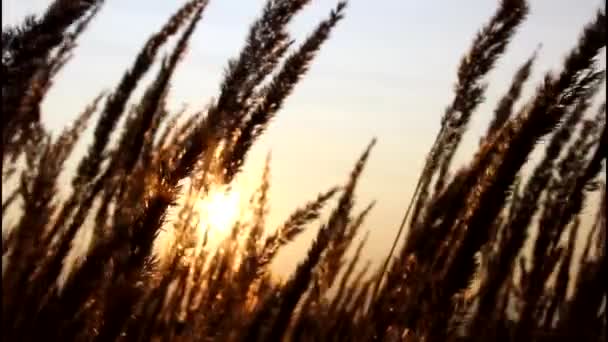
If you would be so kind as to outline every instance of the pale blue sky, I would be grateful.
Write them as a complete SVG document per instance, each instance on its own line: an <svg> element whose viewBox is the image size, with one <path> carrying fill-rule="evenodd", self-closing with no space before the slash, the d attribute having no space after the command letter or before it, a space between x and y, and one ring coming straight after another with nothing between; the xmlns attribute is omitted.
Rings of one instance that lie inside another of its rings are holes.
<svg viewBox="0 0 608 342"><path fill-rule="evenodd" d="M266 151L272 150L272 182L271 223L279 223L294 208L315 196L317 192L344 181L357 156L374 135L379 141L370 159L358 192L360 207L375 199L379 201L366 226L373 231L368 244L369 255L375 258L385 255L413 188L425 155L436 134L441 114L451 98L458 63L477 30L486 22L497 6L497 1L487 0L436 1L382 0L374 1L352 0L342 21L313 64L309 73L297 87L261 142L255 147L249 168L257 174ZM173 13L183 1L139 0L107 0L106 4L81 41L74 60L62 72L45 103L44 121L53 128L60 128L102 89L112 87L129 65L147 37ZM604 1L596 0L532 0L530 17L520 28L507 52L490 75L486 103L480 107L459 155L459 161L465 160L489 120L496 100L506 89L515 70L533 51L539 43L543 44L528 90L534 88L545 71L558 68L563 57L574 44L583 25L590 20ZM228 58L236 56L244 41L248 26L258 14L263 0L212 0L191 42L190 49L174 80L170 103L176 108L185 101L192 110L201 108L214 96ZM316 0L292 24L294 36L301 39L335 5L336 1ZM49 0L2 0L3 25L17 22L26 14L44 9ZM279 263L294 264L293 257L303 252L297 249L285 252ZM314 228L300 240L305 243L314 235Z"/></svg>

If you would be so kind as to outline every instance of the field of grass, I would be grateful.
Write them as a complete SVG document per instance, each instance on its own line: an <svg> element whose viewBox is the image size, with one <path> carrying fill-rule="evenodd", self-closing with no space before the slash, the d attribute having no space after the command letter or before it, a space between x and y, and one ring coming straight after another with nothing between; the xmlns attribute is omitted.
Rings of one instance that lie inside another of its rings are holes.
<svg viewBox="0 0 608 342"><path fill-rule="evenodd" d="M286 26L311 0L269 0L251 27L240 54L228 62L216 99L190 116L166 109L173 75L207 6L207 0L189 0L152 34L114 89L99 93L67 128L55 135L41 123L41 104L59 72L73 57L75 45L104 4L104 0L55 0L41 17L27 17L20 26L5 28L2 33L2 252L2 337L8 341L576 341L606 341L606 330L606 161L607 141L605 95L598 92L605 85L605 71L597 64L606 43L605 9L597 10L564 60L561 69L547 74L522 106L516 106L535 63L536 52L521 64L504 96L496 103L491 122L473 157L462 167L455 167L452 161L478 105L484 101L488 74L503 55L529 10L527 0L498 0L495 13L480 29L456 69L456 86L441 119L441 127L423 165L412 198L404 198L404 214L397 237L387 247L385 262L373 269L361 253L367 240L365 220L375 203L355 212L357 185L376 140L369 142L342 183L297 208L279 228L268 227L268 190L272 180L269 158L260 181L241 211L229 212L237 200L230 187L244 168L247 157L343 17L348 13L347 2L341 0L302 42L293 42ZM277 254L305 230L317 225L318 233L290 277L280 281L269 268ZM68 161L87 128L94 132L66 187L61 181ZM87 230L92 240L82 255L74 254L74 242ZM210 226L230 225L222 241L209 240ZM601 198L595 217L587 222L580 213L596 199ZM543 153L527 173L532 153L540 140L545 140ZM161 59L160 50L174 37L177 43ZM133 95L136 86L146 87L140 99ZM530 245L530 253L523 253L525 243ZM328 218L320 214L329 207Z"/></svg>

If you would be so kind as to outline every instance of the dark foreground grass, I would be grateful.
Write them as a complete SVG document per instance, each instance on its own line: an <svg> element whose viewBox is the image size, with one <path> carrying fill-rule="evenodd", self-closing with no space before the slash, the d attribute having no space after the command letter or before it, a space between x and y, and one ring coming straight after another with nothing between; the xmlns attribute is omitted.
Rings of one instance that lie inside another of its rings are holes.
<svg viewBox="0 0 608 342"><path fill-rule="evenodd" d="M461 168L452 167L452 159L485 92L487 74L503 54L529 9L525 0L502 0L492 18L481 28L459 65L454 95L441 119L441 127L423 168L394 243L384 263L374 271L362 257L364 220L374 205L353 213L356 186L375 141L368 145L343 185L326 191L296 210L277 230L268 229L265 220L270 180L268 165L248 210L251 215L239 218L219 248L210 248L199 235L200 215L192 202L206 198L217 185L229 185L241 170L250 149L269 124L345 13L346 2L340 2L300 45L295 46L285 26L310 0L269 0L252 26L240 54L229 62L216 100L207 108L181 120L181 113L169 113L165 105L174 73L205 10L207 0L190 0L150 37L115 88L96 97L74 122L54 139L40 121L40 106L57 73L70 60L76 42L103 5L103 1L56 0L43 15L2 31L2 137L3 185L17 183L15 192L3 191L3 218L11 212L17 218L3 226L2 337L9 341L281 341L604 341L606 337L606 238L605 163L607 147L605 103L594 109L592 104L605 80L596 60L606 44L605 11L600 10L584 29L559 71L547 74L523 106L515 106L534 65L536 52L517 71L472 159ZM277 252L319 219L322 209L334 205L295 272L284 282L274 281L269 266ZM85 129L93 125L93 139L74 172L67 197L59 194L59 177ZM77 259L62 282L58 282L78 232L92 228L93 239L85 257ZM175 235L162 259L154 251L154 241L167 222L169 210L179 213L172 224ZM140 99L133 99L133 91L156 62L161 65ZM544 153L528 174L521 171L540 139L545 139ZM592 222L583 221L581 211L599 195L603 200ZM159 50L175 35L178 43L159 61ZM575 242L582 246L582 258L574 258ZM189 189L182 189L182 179L189 179ZM532 252L521 252L527 240ZM186 200L177 202L180 193L187 193ZM478 291L468 290L477 281Z"/></svg>

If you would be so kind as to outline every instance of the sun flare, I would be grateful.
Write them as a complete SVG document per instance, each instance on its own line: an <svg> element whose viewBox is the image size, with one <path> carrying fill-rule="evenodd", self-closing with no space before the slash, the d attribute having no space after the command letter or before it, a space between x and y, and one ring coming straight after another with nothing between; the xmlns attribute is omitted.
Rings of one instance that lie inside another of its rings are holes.
<svg viewBox="0 0 608 342"><path fill-rule="evenodd" d="M237 220L243 217L242 195L239 186L235 182L229 186L224 185L220 186L219 185L211 186L205 195L201 195L197 192L189 193L189 181L182 182L183 188L182 193L178 198L176 206L171 209L164 227L158 237L155 243L155 248L157 253L162 256L166 255L175 242L176 233L176 229L181 229L180 218L180 211L184 209L190 199L194 201L190 203L194 215L190 224L192 227L196 227L195 234L198 241L196 251L202 246L204 240L208 248L213 248L222 240L227 237Z"/></svg>
<svg viewBox="0 0 608 342"><path fill-rule="evenodd" d="M240 199L239 191L234 188L221 187L214 189L206 196L197 202L195 210L197 210L200 216L200 221L199 226L203 235L205 229L210 229L211 233L223 235L228 232L234 223L238 216L240 207L239 205Z"/></svg>

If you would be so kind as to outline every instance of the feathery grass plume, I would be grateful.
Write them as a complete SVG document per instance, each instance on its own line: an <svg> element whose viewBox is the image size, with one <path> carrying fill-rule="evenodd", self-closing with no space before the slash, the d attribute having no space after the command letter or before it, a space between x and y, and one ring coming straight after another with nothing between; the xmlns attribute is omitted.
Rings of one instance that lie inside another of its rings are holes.
<svg viewBox="0 0 608 342"><path fill-rule="evenodd" d="M80 35L87 29L91 22L96 16L100 10L103 2L97 2L92 7L86 17L83 18L77 23L72 32L68 32L63 42L48 64L48 67L50 71L50 76L55 76L73 56L73 51L76 46L76 42Z"/></svg>
<svg viewBox="0 0 608 342"><path fill-rule="evenodd" d="M337 232L345 229L348 222L348 217L352 208L356 184L371 150L375 143L375 138L368 146L357 162L344 189L336 207L332 212L326 224L322 226L308 252L306 259L299 264L294 274L281 290L280 294L269 299L272 302L278 301L276 313L272 322L267 336L263 336L263 327L259 325L269 319L271 307L265 307L263 311L257 313L248 329L245 339L254 341L262 338L266 340L280 340L287 329L293 311L301 297L307 289L311 280L314 270L324 252Z"/></svg>
<svg viewBox="0 0 608 342"><path fill-rule="evenodd" d="M97 110L99 104L107 94L106 92L102 92L86 107L79 117L74 125L72 130L76 130L80 131L77 136L73 135L77 131L74 131L66 135L61 135L66 138L60 138L57 144L57 148L66 148L65 143L69 146L74 144L79 140L78 138L87 125L89 119ZM63 226L75 205L77 200L74 196L71 196L69 200L63 203L49 231L49 237L55 234L59 228ZM72 140L68 143L67 139ZM72 146L68 149L73 149L73 146Z"/></svg>
<svg viewBox="0 0 608 342"><path fill-rule="evenodd" d="M308 286L314 269L324 252L334 239L338 238L347 227L349 220L349 215L353 205L354 197L354 192L359 178L371 151L377 140L373 139L357 162L351 174L348 182L345 186L336 208L330 216L327 223L320 229L316 239L309 250L306 260L299 265L294 275L283 288L281 295L281 302L277 312L276 320L273 323L269 336L269 340L279 340L287 328L289 321L289 312L292 312L300 298Z"/></svg>
<svg viewBox="0 0 608 342"><path fill-rule="evenodd" d="M369 231L367 231L359 243L352 258L350 260L347 267L344 272L341 279L337 289L337 292L331 303L329 310L329 316L331 316L340 306L344 298L344 292L346 291L346 287L361 257L362 250L367 242L369 235ZM354 285L358 285L357 278L353 283Z"/></svg>
<svg viewBox="0 0 608 342"><path fill-rule="evenodd" d="M578 46L566 60L564 70L557 79L547 78L530 110L522 113L508 122L492 140L487 143L477 155L472 167L473 179L478 179L461 203L466 203L466 207L455 221L447 223L455 236L455 241L445 255L440 254L434 259L439 278L444 287L433 281L431 286L442 292L432 302L438 303L439 307L429 306L429 310L444 313L435 316L432 322L420 322L427 327L419 327L428 333L439 333L434 338L440 339L445 330L444 325L450 316L450 300L453 294L466 287L475 269L474 255L487 238L487 232L484 227L495 218L502 205L505 192L531 151L536 139L546 134L563 115L563 108L568 107L580 94L580 84L576 76L587 68L593 68L593 59L604 44L600 38L603 27L600 23L604 16L603 12L599 12L595 20L586 28ZM562 92L576 96L559 96ZM485 170L483 174L478 170Z"/></svg>
<svg viewBox="0 0 608 342"><path fill-rule="evenodd" d="M500 253L497 258L495 267L489 270L488 282L484 284L476 318L482 320L493 311L495 298L501 286L510 272L512 263L522 247L528 234L527 229L539 207L541 196L551 180L555 162L564 146L569 140L575 127L580 121L589 105L591 99L599 89L603 77L595 77L589 88L577 102L568 112L565 120L555 133L546 148L543 158L535 168L522 191L522 197L517 201L521 203L514 212L509 215L509 220L503 229L508 235L503 243ZM478 332L481 328L482 321L473 324L473 330Z"/></svg>
<svg viewBox="0 0 608 342"><path fill-rule="evenodd" d="M345 263L344 256L345 253L352 243L365 219L376 203L373 202L365 208L354 218L349 217L346 225L343 230L336 230L326 249L318 263L314 273L311 288L306 299L303 303L300 309L303 312L308 312L311 305L322 305L327 307L325 314L329 314L333 303L336 299L336 296L330 297L326 295L332 287ZM329 323L319 330L323 330L318 338L323 339L327 339L326 334L331 327ZM295 322L296 326L298 322Z"/></svg>
<svg viewBox="0 0 608 342"><path fill-rule="evenodd" d="M582 170L569 187L569 202L565 205L556 213L555 217L550 219L545 215L546 219L541 218L540 227L539 229L544 230L548 229L547 225L552 224L554 230L538 239L533 249L533 257L540 260L548 258L559 248L555 246L565 226L568 225L577 212L583 207L585 196L584 197L585 186L595 178L600 171L603 159L606 159L603 155L608 143L608 137L606 131L606 126L604 125L600 140L594 153L590 160L584 164L579 166ZM525 304L521 314L522 323L517 332L518 336L526 337L530 331L535 321L524 322L523 319L532 319L532 316L536 313L537 307L534 305L541 293L543 284L535 279L546 277L546 267L535 262L530 274L531 280L530 287L524 290Z"/></svg>
<svg viewBox="0 0 608 342"><path fill-rule="evenodd" d="M515 174L523 164L533 147L535 140L547 133L563 116L565 110L584 94L588 80L584 78L580 79L578 75L586 70L593 74L594 65L593 61L599 50L606 45L603 36L605 29L602 23L605 17L604 12L600 11L592 22L585 28L577 46L566 59L562 73L554 80L549 78L540 90L531 109L522 113L503 127L497 137L498 146L497 154L492 158L498 162L498 168L491 167L485 172L490 181L488 190L480 193L472 192L471 199L480 204L486 204L487 210L476 210L473 202L466 201L468 208L465 219L458 223L472 231L478 230L493 219L500 208L501 201L483 201L484 195L491 195L495 199L498 194L503 198L506 188L512 181ZM474 233L467 233L472 242L478 240L471 247L477 245L483 238L483 234ZM468 225L466 217L475 218L477 213L479 221L473 220ZM569 96L563 96L555 95L563 93ZM492 184L492 178L498 181ZM454 252L458 251L457 247Z"/></svg>
<svg viewBox="0 0 608 342"><path fill-rule="evenodd" d="M26 169L20 175L18 189L23 201L23 212L37 212L41 215L22 215L10 234L9 247L11 252L8 256L9 263L5 266L11 277L3 278L3 301L2 306L3 312L2 325L10 334L17 334L23 327L23 311L19 310L19 303L17 295L23 295L27 290L26 285L33 269L41 254L40 249L36 248L43 232L45 217L49 216L51 209L49 203L55 193L46 191L52 187L53 180L38 176L46 170L41 164L51 147L50 137L46 135L39 138L40 145L27 144L24 149L26 156Z"/></svg>
<svg viewBox="0 0 608 342"><path fill-rule="evenodd" d="M144 228L160 226L164 219L163 211L167 204L166 202L167 198L163 196L154 196L150 201L147 207L147 211L152 213L144 220L135 221L141 226L135 227L130 244L126 246L121 246L123 250L127 249L130 253L125 256L123 260L116 260L115 275L113 274L111 279L115 279L112 285L109 289L108 297L120 298L119 296L124 296L122 301L116 301L115 306L105 308L103 316L106 317L106 321L100 330L100 340L112 339L121 334L125 324L130 318L131 313L138 300L143 296L143 285L137 285L145 282L145 274L142 274L138 271L147 263L151 261L150 256L152 241L156 236L156 232L146 231Z"/></svg>
<svg viewBox="0 0 608 342"><path fill-rule="evenodd" d="M257 245L262 236L266 218L268 211L268 193L270 185L270 167L271 155L269 151L266 157L262 178L260 185L250 202L253 208L253 216L249 233L245 247L248 253L252 253L254 257L257 257L258 250Z"/></svg>
<svg viewBox="0 0 608 342"><path fill-rule="evenodd" d="M444 222L453 222L459 211L459 207L453 204L461 200L463 193L469 188L474 185L473 178L469 176L469 169L465 168L456 174L454 178L447 188L430 203L424 223L421 227L426 227L409 231L406 242L388 272L383 286L379 292L383 268L376 281L375 288L372 293L373 303L371 314L374 318L375 323L373 334L379 338L388 332L389 327L395 328L399 326L410 327L421 316L419 302L403 300L404 296L415 298L422 295L424 281L432 274L429 269L436 255L444 253L449 248L452 241L449 235L450 231Z"/></svg>
<svg viewBox="0 0 608 342"><path fill-rule="evenodd" d="M124 169L128 172L134 167L136 162L142 157L147 157L140 152L144 152L145 145L152 143L145 141L153 139L155 131L160 122L165 111L164 104L172 76L188 45L190 39L202 17L203 12L209 2L205 1L198 8L183 32L171 54L163 61L156 77L144 94L138 107L137 111L135 127L126 127L126 133L122 136L124 143L118 146L125 146L125 149L118 148L119 153L124 152L129 158L125 160ZM133 136L129 136L129 132L133 132Z"/></svg>
<svg viewBox="0 0 608 342"><path fill-rule="evenodd" d="M53 144L53 149L55 156L52 164L56 164L55 168L61 168L75 147L84 131L88 125L91 118L97 110L99 104L107 94L104 92L100 92L85 108L78 116L69 128L66 128L59 136ZM53 170L55 171L52 178L57 178L59 170Z"/></svg>
<svg viewBox="0 0 608 342"><path fill-rule="evenodd" d="M154 160L158 162L161 160L160 156L160 152L167 149L168 144L172 140L170 139L177 129L177 122L179 118L183 116L185 112L185 108L181 108L183 109L178 112L169 116L170 117L163 116L162 121L160 126L164 123L164 127L159 127L155 128L158 130L158 136L153 143L151 149L155 152L149 152L154 154Z"/></svg>
<svg viewBox="0 0 608 342"><path fill-rule="evenodd" d="M5 156L4 149L9 147L9 153L13 140L16 146L23 145L18 141L27 137L31 130L30 125L39 121L38 112L30 110L39 106L48 83L48 79L42 84L37 84L36 75L41 76L58 66L57 59L53 61L51 54L53 50L74 37L65 33L73 24L79 22L88 22L97 12L103 1L83 1L57 0L50 4L44 15L38 19L32 16L27 19L22 27L3 29L2 39L3 69L4 81L2 86L3 130L3 160ZM76 29L76 36L85 28L85 24ZM30 97L24 104L24 97Z"/></svg>
<svg viewBox="0 0 608 342"><path fill-rule="evenodd" d="M583 337L591 339L598 332L601 327L605 328L606 321L605 308L602 311L602 306L606 299L606 293L603 286L604 284L601 279L606 276L606 254L605 250L606 246L605 233L605 197L602 201L602 212L601 217L604 217L604 226L600 227L599 233L596 237L595 251L594 256L581 259L580 267L575 281L574 292L566 304L559 313L556 330L558 335L567 338Z"/></svg>
<svg viewBox="0 0 608 342"><path fill-rule="evenodd" d="M489 125L486 133L486 137L491 135L498 131L511 116L513 111L513 107L515 103L520 97L523 86L529 77L532 70L533 64L538 54L540 47L540 45L528 60L519 68L514 76L510 87L506 94L501 98L494 112L494 115Z"/></svg>
<svg viewBox="0 0 608 342"><path fill-rule="evenodd" d="M440 174L437 180L436 192L443 187L444 179L452 157L466 129L468 121L474 110L483 98L485 87L481 82L485 76L493 67L495 62L504 52L515 30L528 14L528 3L524 0L507 0L501 1L497 10L490 20L477 35L469 51L461 61L458 71L458 82L455 88L456 93L451 105L447 108L441 121L441 128L431 149L427 156L423 169L388 255L383 265L381 274L385 273L404 228L411 210L413 210L409 226L413 227L417 224L420 212L426 203L431 182L440 166Z"/></svg>
<svg viewBox="0 0 608 342"><path fill-rule="evenodd" d="M517 28L525 19L529 11L527 1L502 1L499 9L488 25L478 33L469 52L461 62L458 71L458 82L456 88L456 96L442 119L442 126L445 130L444 141L440 142L441 150L438 178L435 187L435 192L443 188L452 159L466 130L469 121L475 108L483 101L486 85L481 83L482 79L494 66L497 60L503 55Z"/></svg>
<svg viewBox="0 0 608 342"><path fill-rule="evenodd" d="M287 58L282 67L270 83L259 91L260 100L253 108L247 120L243 122L239 129L239 134L234 143L229 146L230 152L225 161L226 175L227 179L231 179L240 168L248 151L253 143L263 132L271 120L280 108L284 100L292 91L298 81L307 71L311 62L318 52L322 45L329 37L332 30L344 16L346 2L339 2L331 12L328 18L321 22L314 31L304 42L299 49Z"/></svg>
<svg viewBox="0 0 608 342"><path fill-rule="evenodd" d="M41 333L51 336L63 337L76 336L87 321L87 314L76 318L78 312L93 312L105 309L98 306L104 302L104 297L111 288L110 282L115 276L116 272L128 275L123 267L125 260L124 249L125 243L142 243L141 238L136 234L131 236L132 241L126 236L127 230L125 226L121 226L120 222L115 228L114 234L95 242L94 246L83 263L71 273L60 292L58 286L51 286L47 295L51 299L45 303L36 322L40 322L48 331ZM67 254L70 239L63 238L60 242L59 251L55 253L49 265L44 266L49 269L50 279L55 279L61 268L61 262ZM158 202L164 205L162 196L157 196L150 201L148 207L152 212L159 207ZM68 232L73 230L82 224L82 217L77 217L68 228ZM158 222L139 220L136 225L151 226L158 226ZM135 250L135 256L140 258L147 253L143 247ZM57 322L53 323L56 316L61 317L74 317L74 320ZM163 191L160 186L158 191Z"/></svg>
<svg viewBox="0 0 608 342"><path fill-rule="evenodd" d="M577 234L580 227L580 218L577 217L571 225L570 232L566 248L560 261L560 265L556 277L554 288L554 292L551 297L550 304L545 313L544 320L544 329L548 330L552 327L554 322L558 317L554 316L557 314L557 310L566 300L566 294L570 277L570 269L573 256L574 245L577 240Z"/></svg>
<svg viewBox="0 0 608 342"><path fill-rule="evenodd" d="M325 288L330 289L338 275L339 270L341 269L344 263L343 257L346 251L350 246L363 222L374 206L376 202L372 202L354 218L349 218L348 223L344 230L335 234L321 260L319 269L323 271L321 281Z"/></svg>
<svg viewBox="0 0 608 342"><path fill-rule="evenodd" d="M126 247L129 253L123 262L124 266L120 262L116 261L116 268L119 274L109 291L110 298L116 298L112 307L108 306L103 314L106 319L103 325L98 338L103 341L116 339L122 333L137 302L143 294L143 285L136 285L145 281L145 274L141 274L140 270L144 268L145 264L151 261L150 256L153 242L157 235L157 230L151 229L153 227L160 227L164 220L168 199L163 193L150 198L145 208L147 214L143 220L137 220L129 243ZM125 267L125 271L121 272L119 267ZM127 228L118 226L118 230Z"/></svg>
<svg viewBox="0 0 608 342"><path fill-rule="evenodd" d="M576 137L563 157L556 166L556 177L552 178L549 187L551 194L546 199L544 203L543 212L540 219L541 228L548 228L557 222L553 221L560 212L565 206L564 199L572 196L571 191L576 182L581 170L584 170L590 154L597 145L600 140L602 130L605 126L605 106L601 106L594 119L582 121L580 131L577 138Z"/></svg>
<svg viewBox="0 0 608 342"><path fill-rule="evenodd" d="M86 29L91 21L96 15L100 8L101 2L90 9L89 13L78 22L73 31L69 33L65 33L65 38L54 55L49 55L47 61L41 62L31 80L30 85L20 102L17 114L20 120L27 122L40 122L40 106L48 90L52 85L52 81L57 74L68 61L71 56L71 52L76 45L75 41ZM29 139L28 132L29 127L17 127L12 139L8 146L7 153L7 158L10 154L14 161L20 153L19 146L23 146L17 140L25 140Z"/></svg>
<svg viewBox="0 0 608 342"><path fill-rule="evenodd" d="M37 208L26 208L26 210L34 210L38 215L22 216L19 225L14 228L13 240L9 243L15 252L10 258L21 262L10 262L7 266L13 274L20 272L24 278L28 276L29 281L36 279L39 271L43 271L46 269L37 270L38 263L51 251L38 248L29 251L29 247L33 242L33 246L48 246L54 233L46 220L56 211L58 186L57 181L64 164L80 137L103 95L103 93L96 97L93 101L79 116L71 127L66 129L53 143L49 141L47 146L42 151L39 157L38 166L29 165L30 179L25 186L26 193L24 198L26 205L33 205ZM15 291L10 292L14 295L19 291L27 288L17 282ZM38 299L34 294L30 293L28 297ZM37 203L32 203L29 199L36 199ZM46 284L40 284L42 289L46 288ZM40 221L32 221L37 217ZM35 175L30 173L37 170ZM5 286L9 286L8 280Z"/></svg>
<svg viewBox="0 0 608 342"><path fill-rule="evenodd" d="M575 175L577 170L575 167L577 163L581 163L591 152L600 139L601 131L606 123L606 109L605 104L601 105L592 119L583 120L581 124L581 128L577 138L573 142L561 160L557 163L556 170L561 175L561 179L555 179L553 185L563 185Z"/></svg>
<svg viewBox="0 0 608 342"><path fill-rule="evenodd" d="M366 303L369 297L369 292L373 283L373 278L363 280L369 268L370 263L366 263L357 275L352 283L346 296L348 298L353 298L350 302L346 303L341 310L343 313L342 320L338 322L338 331L340 331L340 325L344 326L345 321L350 317L354 317L356 322L363 315L366 308ZM368 326L363 326L359 329L363 332L362 336L367 336ZM338 332L337 337L341 336ZM357 336L356 334L352 334L353 336Z"/></svg>
<svg viewBox="0 0 608 342"><path fill-rule="evenodd" d="M42 18L36 18L32 16L27 16L22 27L8 27L4 29L2 34L3 62L4 67L11 73L28 73L32 75L34 70L25 68L35 66L37 62L43 61L51 53L52 49L64 42L64 35L71 25L79 20L91 10L95 10L102 5L103 1L82 1L78 3L67 0L58 0L50 4ZM30 80L26 78L21 81L26 83Z"/></svg>
<svg viewBox="0 0 608 342"><path fill-rule="evenodd" d="M65 129L62 133L52 145L50 154L44 164L46 165L48 174L39 176L56 180L63 169L65 163L71 154L88 124L90 119L97 110L99 104L107 94L101 91L79 115L74 122L71 127ZM55 188L47 190L50 192L57 192L56 187L60 184L55 184ZM54 235L53 231L48 231L47 235Z"/></svg>
<svg viewBox="0 0 608 342"><path fill-rule="evenodd" d="M173 178L177 180L187 176L191 171L197 159L205 152L207 159L222 142L229 143L235 132L255 102L253 97L254 91L275 67L290 45L289 36L285 30L288 23L310 0L284 0L282 1L267 1L260 17L251 27L245 45L238 58L229 61L225 76L220 86L220 94L216 102L208 110L203 120L196 122L195 127L191 130L179 162L174 171ZM209 164L211 160L206 160L205 165Z"/></svg>
<svg viewBox="0 0 608 342"><path fill-rule="evenodd" d="M539 220L539 229L541 234L535 242L533 253L534 258L540 260L556 246L563 231L571 220L582 207L584 199L581 191L592 191L587 187L592 184L598 169L589 174L582 172L589 166L588 155L591 149L600 145L596 145L600 132L598 128L603 120L599 120L600 123L584 121L578 139L575 140L558 166L558 177L553 179L549 186L551 190L545 201ZM532 272L531 277L540 276L542 266ZM585 146L584 140L590 140L594 142ZM587 180L582 180L581 176L587 176ZM601 109L597 114L602 115L603 111ZM568 203L563 202L567 197ZM579 171L578 176L575 170Z"/></svg>
<svg viewBox="0 0 608 342"><path fill-rule="evenodd" d="M136 61L135 66L131 73L127 73L115 93L107 102L101 117L96 133L100 132L108 136L111 131L110 127L104 127L104 119L112 125L116 124L111 117L116 119L120 116L128 96L141 76L145 73L154 54L169 35L174 34L190 13L198 8L203 7L204 2L194 2L188 4L179 11L160 32L150 39ZM96 196L105 185L105 179L97 181L93 187L84 193L80 199L74 197L69 206L63 206L68 209L77 206L77 210L70 226L67 230L67 235L62 240L54 261L55 266L50 268L58 270L64 257L69 249L71 239L78 230L84 220L86 213L90 208ZM93 165L85 160L93 158L93 162L100 162L99 154L95 155L95 145L105 147L106 139L99 139L99 134L96 135L97 141L91 148L94 154L90 154L81 162L80 167ZM151 205L157 210L148 210L149 213L158 213L155 215L162 215L164 208ZM162 196L155 199L152 203L162 204L167 202ZM83 183L83 177L74 181L77 190ZM150 216L148 223L155 222L154 217ZM155 236L154 231L147 236ZM72 197L81 195L75 193ZM98 171L94 167L92 171Z"/></svg>
<svg viewBox="0 0 608 342"><path fill-rule="evenodd" d="M79 187L89 182L97 175L104 156L103 155L110 136L119 119L123 114L124 108L132 93L141 79L150 68L158 51L163 44L183 26L187 19L201 7L206 4L206 0L191 0L179 9L159 31L150 37L136 58L131 68L123 76L116 89L109 95L94 132L93 144L89 148L87 155L83 158L78 167L77 176L74 181L74 186Z"/></svg>
<svg viewBox="0 0 608 342"><path fill-rule="evenodd" d="M170 56L163 61L160 69L155 79L146 90L138 106L132 111L125 124L124 130L116 147L111 153L115 154L101 179L108 178L110 174L119 179L118 191L107 192L102 201L102 207L98 212L98 217L104 217L109 214L106 210L114 196L123 197L122 191L125 187L126 175L130 174L136 166L150 168L157 167L151 164L153 158L149 153L158 126L162 120L162 117L166 111L164 102L168 91L171 77L175 70L202 15L207 3L203 2L196 10L186 26ZM123 205L128 206L129 201Z"/></svg>
<svg viewBox="0 0 608 342"><path fill-rule="evenodd" d="M307 0L288 0L286 1L267 1L260 18L252 25L244 47L238 58L229 62L225 78L221 86L221 93L214 109L224 112L226 128L229 135L247 113L253 99L251 98L255 89L277 65L291 43L287 32L285 32L286 26L301 9L311 1Z"/></svg>
<svg viewBox="0 0 608 342"><path fill-rule="evenodd" d="M474 110L483 99L486 86L482 83L483 79L494 66L495 62L503 55L516 29L526 17L529 9L526 1L516 0L514 1L501 1L498 8L488 24L483 27L477 35L469 51L461 61L458 71L458 79L455 89L456 94L451 104L446 110L441 121L441 129L433 146L423 172L424 179L422 184L418 201L418 206L423 205L427 195L429 185L436 170L440 168L435 188L435 192L441 189L445 181L445 176L454 154L467 127L468 122ZM415 207L413 217L417 217L418 211Z"/></svg>
<svg viewBox="0 0 608 342"><path fill-rule="evenodd" d="M319 194L317 198L292 213L287 220L265 239L260 253L258 269L265 272L267 265L269 265L280 248L292 241L304 230L307 224L319 218L320 212L328 201L333 197L339 188L332 188L329 190Z"/></svg>
<svg viewBox="0 0 608 342"><path fill-rule="evenodd" d="M166 128L161 137L166 139L158 142L159 151L157 156L159 160L165 167L167 172L169 172L168 176L176 185L183 178L170 177L175 173L182 155L183 151L181 147L186 145L191 136L195 131L198 118L196 115L192 115L182 123L178 123L179 116L175 115L174 120L171 120L166 123Z"/></svg>
<svg viewBox="0 0 608 342"><path fill-rule="evenodd" d="M215 321L220 327L215 330L220 331L224 330L229 331L231 326L226 326L227 322L231 322L230 315L235 315L235 313L228 310L237 304L247 300L247 296L255 283L254 282L261 273L259 260L261 251L259 246L264 232L265 222L268 209L268 193L270 185L270 153L268 153L259 187L250 200L251 211L253 216L247 224L243 245L240 251L240 256L241 260L238 263L238 268L231 277L232 280L222 296L221 310L214 310L214 318L207 323L213 326ZM216 335L213 337L225 339L222 335Z"/></svg>
<svg viewBox="0 0 608 342"><path fill-rule="evenodd" d="M182 259L183 249L177 248L170 249L171 254L166 262L166 266L162 268L163 273L159 274L159 279L156 284L150 286L144 298L139 302L140 308L137 320L132 320L127 328L126 335L136 339L138 341L146 341L159 334L159 329L165 327L163 314L167 303L174 293L170 293L170 287L178 278L183 269Z"/></svg>

